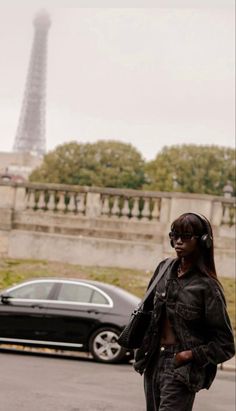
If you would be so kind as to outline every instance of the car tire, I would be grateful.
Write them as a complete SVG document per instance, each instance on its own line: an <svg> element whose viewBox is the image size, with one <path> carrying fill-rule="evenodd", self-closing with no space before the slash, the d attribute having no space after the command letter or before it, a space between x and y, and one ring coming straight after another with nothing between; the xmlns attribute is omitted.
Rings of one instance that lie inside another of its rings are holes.
<svg viewBox="0 0 236 411"><path fill-rule="evenodd" d="M89 350L93 358L97 361L105 363L114 363L121 362L123 358L124 358L126 354L126 350L119 345L117 341L120 331L115 328L107 326L99 329L95 331L92 335L90 339L89 346Z"/></svg>

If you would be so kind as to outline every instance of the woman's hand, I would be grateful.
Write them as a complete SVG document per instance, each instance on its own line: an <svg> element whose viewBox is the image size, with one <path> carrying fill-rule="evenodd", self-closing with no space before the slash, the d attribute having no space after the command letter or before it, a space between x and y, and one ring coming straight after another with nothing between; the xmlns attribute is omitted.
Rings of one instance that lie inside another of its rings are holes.
<svg viewBox="0 0 236 411"><path fill-rule="evenodd" d="M192 360L193 357L191 349L186 351L182 351L177 353L176 354L174 358L174 362L176 367L178 367Z"/></svg>

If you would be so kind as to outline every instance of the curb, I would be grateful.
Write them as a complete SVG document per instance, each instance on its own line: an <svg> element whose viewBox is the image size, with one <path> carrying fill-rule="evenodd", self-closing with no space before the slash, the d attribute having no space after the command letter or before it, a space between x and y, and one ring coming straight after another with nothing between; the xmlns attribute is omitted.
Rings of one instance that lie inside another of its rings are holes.
<svg viewBox="0 0 236 411"><path fill-rule="evenodd" d="M227 361L223 363L218 365L218 369L225 371L235 371L236 369L236 360L235 355L234 357Z"/></svg>
<svg viewBox="0 0 236 411"><path fill-rule="evenodd" d="M9 350L21 352L25 352L25 351L33 353L41 353L58 355L58 356L62 355L66 356L83 357L87 358L91 357L87 354L89 353L78 352L78 353L74 351L72 352L68 351L64 352L63 350L57 349L58 350L48 348L28 347L25 346L13 345L0 344L0 350ZM218 364L217 368L222 371L228 371L235 372L236 370L236 358L234 355L234 357L224 363Z"/></svg>

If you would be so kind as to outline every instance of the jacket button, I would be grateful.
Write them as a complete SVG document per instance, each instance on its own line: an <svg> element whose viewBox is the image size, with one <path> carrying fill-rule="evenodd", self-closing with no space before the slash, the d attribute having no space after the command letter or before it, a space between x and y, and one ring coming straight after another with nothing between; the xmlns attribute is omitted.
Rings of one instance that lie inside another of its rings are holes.
<svg viewBox="0 0 236 411"><path fill-rule="evenodd" d="M166 293L164 292L160 295L163 297L167 296L166 295Z"/></svg>

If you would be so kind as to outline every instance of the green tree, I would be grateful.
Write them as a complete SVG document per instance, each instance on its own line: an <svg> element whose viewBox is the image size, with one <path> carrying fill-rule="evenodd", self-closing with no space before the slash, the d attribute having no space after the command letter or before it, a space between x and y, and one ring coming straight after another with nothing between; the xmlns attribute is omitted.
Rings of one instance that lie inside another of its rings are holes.
<svg viewBox="0 0 236 411"><path fill-rule="evenodd" d="M140 153L131 145L117 141L99 141L93 144L80 144L76 142L72 142L61 145L46 155L41 166L34 170L30 176L30 181L37 182L57 183L77 185L97 186L106 187L140 189L144 183L144 170L145 164Z"/></svg>
<svg viewBox="0 0 236 411"><path fill-rule="evenodd" d="M194 193L201 193L217 195L223 195L223 189L228 181L232 184L235 194L235 150L230 148L215 146L180 145L178 146L164 147L162 151L158 154L154 160L146 164L146 172L148 179L148 183L144 188L160 191L174 191Z"/></svg>

